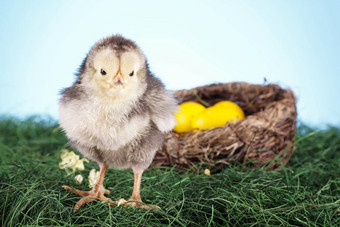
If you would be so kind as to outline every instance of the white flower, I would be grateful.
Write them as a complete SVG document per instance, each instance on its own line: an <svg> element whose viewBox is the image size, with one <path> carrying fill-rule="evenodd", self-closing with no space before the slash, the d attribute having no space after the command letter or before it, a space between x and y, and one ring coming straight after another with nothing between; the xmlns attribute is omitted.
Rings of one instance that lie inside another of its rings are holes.
<svg viewBox="0 0 340 227"><path fill-rule="evenodd" d="M205 169L204 172L205 175L210 176L210 170L209 169Z"/></svg>
<svg viewBox="0 0 340 227"><path fill-rule="evenodd" d="M76 182L76 184L80 185L81 184L83 180L83 176L79 174L74 177L74 178Z"/></svg>
<svg viewBox="0 0 340 227"><path fill-rule="evenodd" d="M88 177L89 181L89 187L92 188L93 188L98 180L100 173L101 172L94 170L96 169L92 169L90 172Z"/></svg>
<svg viewBox="0 0 340 227"><path fill-rule="evenodd" d="M85 169L83 161L88 162L90 162L85 158L79 159L79 155L75 154L72 150L70 153L67 149L63 149L61 152L60 158L63 160L59 163L59 168L62 169L66 169L66 171L69 175L71 173L68 169L72 169L72 174L78 170L83 170Z"/></svg>

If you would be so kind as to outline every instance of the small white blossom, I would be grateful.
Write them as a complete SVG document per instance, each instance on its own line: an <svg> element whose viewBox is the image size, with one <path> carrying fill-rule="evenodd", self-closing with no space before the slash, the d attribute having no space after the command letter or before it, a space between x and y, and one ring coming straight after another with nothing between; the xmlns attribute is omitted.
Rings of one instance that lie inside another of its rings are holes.
<svg viewBox="0 0 340 227"><path fill-rule="evenodd" d="M96 169L92 169L90 172L88 177L89 181L89 187L92 188L94 187L98 180L100 173L101 172L94 170Z"/></svg>
<svg viewBox="0 0 340 227"><path fill-rule="evenodd" d="M209 169L205 169L204 174L208 176L210 176L210 170Z"/></svg>
<svg viewBox="0 0 340 227"><path fill-rule="evenodd" d="M59 168L61 169L65 169L68 174L72 174L71 173L69 169L72 169L72 173L75 173L77 170L81 170L80 171L85 169L84 165L84 161L86 162L90 162L85 158L80 159L79 156L72 151L70 153L67 149L63 149L61 152L60 158L63 160L59 163Z"/></svg>
<svg viewBox="0 0 340 227"><path fill-rule="evenodd" d="M76 183L76 184L80 185L81 184L83 180L83 176L79 174L77 175L76 175L74 179L75 179Z"/></svg>

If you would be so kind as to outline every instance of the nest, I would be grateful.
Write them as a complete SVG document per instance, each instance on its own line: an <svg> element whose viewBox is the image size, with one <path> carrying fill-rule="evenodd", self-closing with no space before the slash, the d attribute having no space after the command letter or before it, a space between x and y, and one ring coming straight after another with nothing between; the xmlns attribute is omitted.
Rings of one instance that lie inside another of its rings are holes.
<svg viewBox="0 0 340 227"><path fill-rule="evenodd" d="M152 165L161 166L175 166L181 169L189 169L197 171L197 164L200 163L209 168L215 172L228 165L238 163L244 163L245 166L255 167L267 165L269 169L276 169L287 163L295 149L294 143L296 130L296 102L294 94L291 90L285 90L274 84L262 85L257 85L246 83L229 83L225 84L216 84L194 88L187 90L179 90L175 94L180 103L188 101L193 101L213 105L218 102L224 100L232 101L238 104L245 112L246 118L235 123L228 123L223 127L205 130L193 131L186 133L180 133L172 132L167 134L164 146L157 152Z"/></svg>

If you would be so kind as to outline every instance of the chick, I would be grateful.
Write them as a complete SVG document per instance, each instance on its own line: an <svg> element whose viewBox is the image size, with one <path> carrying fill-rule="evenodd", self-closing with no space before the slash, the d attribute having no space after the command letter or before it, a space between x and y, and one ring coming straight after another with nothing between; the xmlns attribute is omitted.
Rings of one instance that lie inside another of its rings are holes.
<svg viewBox="0 0 340 227"><path fill-rule="evenodd" d="M59 102L59 122L61 127L67 135L70 145L74 147L87 158L97 162L100 168L100 176L94 188L90 191L83 191L67 186L63 186L64 189L69 190L82 197L75 205L74 211L78 210L83 204L96 200L106 201L111 205L115 204L119 205L127 201L123 198L115 202L104 195L111 193L103 187L104 177L106 170L111 167L118 169L132 169L134 174L134 182L132 196L128 201L130 205L150 209L156 208L154 206L142 205L140 192L142 173L149 167L157 151L164 141L164 133L172 130L175 125L174 113L178 107L176 100L170 92L166 90L162 82L153 75L149 69L146 58L136 43L119 35L114 35L98 41L91 49L79 68L75 81L72 85L61 92L61 98Z"/></svg>

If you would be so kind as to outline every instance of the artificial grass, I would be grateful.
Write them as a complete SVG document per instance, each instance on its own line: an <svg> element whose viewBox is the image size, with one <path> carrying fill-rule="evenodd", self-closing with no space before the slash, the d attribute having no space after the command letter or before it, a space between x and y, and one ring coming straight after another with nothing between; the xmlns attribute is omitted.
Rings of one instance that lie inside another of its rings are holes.
<svg viewBox="0 0 340 227"><path fill-rule="evenodd" d="M204 169L198 174L167 167L160 167L147 170L143 175L141 195L147 204L156 204L162 208L156 211L132 208L109 206L96 201L83 206L77 213L72 213L74 204L80 198L62 189L62 185L66 184L88 191L87 180L77 187L72 176L67 176L65 171L58 168L60 149L67 147L65 138L54 120L35 117L22 121L4 116L0 121L0 226L21 226L25 225L42 226L50 225L75 226L340 226L340 129L334 128L317 132L305 126L300 126L297 137L298 147L289 164L278 171L269 171L265 168L250 169L241 165L226 167L222 172L209 176L203 175ZM109 169L104 180L104 186L112 192L109 197L115 200L130 197L133 183L133 175L131 170L119 170ZM80 172L86 179L91 168L99 168L92 162L85 164L86 169Z"/></svg>

